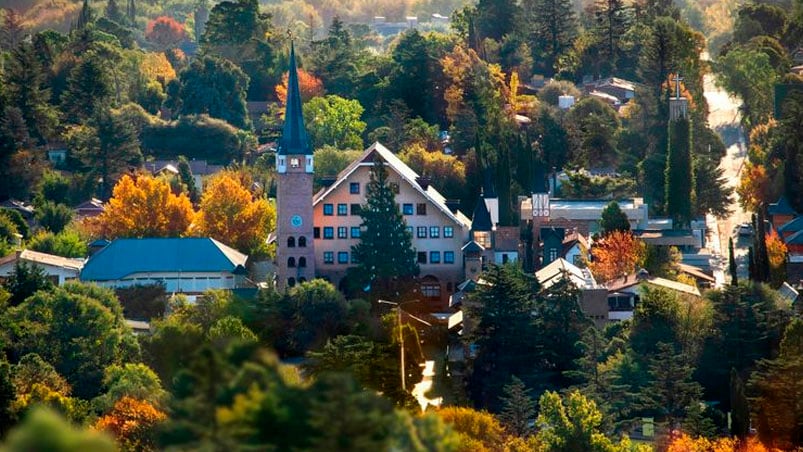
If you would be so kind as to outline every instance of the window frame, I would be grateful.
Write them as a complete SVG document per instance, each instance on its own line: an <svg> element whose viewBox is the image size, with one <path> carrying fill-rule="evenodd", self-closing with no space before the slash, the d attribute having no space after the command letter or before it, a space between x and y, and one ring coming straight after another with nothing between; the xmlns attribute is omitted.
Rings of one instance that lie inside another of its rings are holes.
<svg viewBox="0 0 803 452"><path fill-rule="evenodd" d="M323 206L323 215L326 216L333 216L334 214L334 204L330 203L324 203Z"/></svg>
<svg viewBox="0 0 803 452"><path fill-rule="evenodd" d="M440 264L441 262L441 252L439 251L431 251L430 250L429 255L430 264Z"/></svg>
<svg viewBox="0 0 803 452"><path fill-rule="evenodd" d="M337 216L347 216L348 214L348 204L346 203L338 203L337 206Z"/></svg>
<svg viewBox="0 0 803 452"><path fill-rule="evenodd" d="M337 238L340 239L347 239L348 237L348 228L345 226L338 226L337 229Z"/></svg>
<svg viewBox="0 0 803 452"><path fill-rule="evenodd" d="M423 239L427 238L428 228L425 226L418 226L416 229L416 238Z"/></svg>
<svg viewBox="0 0 803 452"><path fill-rule="evenodd" d="M349 193L352 194L360 194L360 183L358 182L350 182L349 187Z"/></svg>
<svg viewBox="0 0 803 452"><path fill-rule="evenodd" d="M330 226L323 228L323 239L328 240L333 240L334 238L334 227Z"/></svg>
<svg viewBox="0 0 803 452"><path fill-rule="evenodd" d="M443 263L446 264L454 264L455 260L455 252L453 251L444 251L443 254Z"/></svg>
<svg viewBox="0 0 803 452"><path fill-rule="evenodd" d="M453 238L454 236L454 227L452 226L444 226L443 229L443 237L446 238Z"/></svg>
<svg viewBox="0 0 803 452"><path fill-rule="evenodd" d="M432 238L440 238L440 226L430 226L429 229L429 237Z"/></svg>
<svg viewBox="0 0 803 452"><path fill-rule="evenodd" d="M323 263L326 264L334 264L334 252L332 251L324 251L323 254Z"/></svg>
<svg viewBox="0 0 803 452"><path fill-rule="evenodd" d="M349 252L345 251L339 251L337 254L337 263L340 264L348 264L349 262Z"/></svg>
<svg viewBox="0 0 803 452"><path fill-rule="evenodd" d="M402 214L405 215L413 215L414 213L414 204L412 203L403 203L402 206Z"/></svg>

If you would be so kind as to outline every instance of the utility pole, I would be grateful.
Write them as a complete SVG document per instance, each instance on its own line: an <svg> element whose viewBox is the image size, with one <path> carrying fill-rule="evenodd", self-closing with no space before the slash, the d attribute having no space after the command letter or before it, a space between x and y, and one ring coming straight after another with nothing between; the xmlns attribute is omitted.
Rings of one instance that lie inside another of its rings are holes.
<svg viewBox="0 0 803 452"><path fill-rule="evenodd" d="M378 300L377 302L381 304L388 304L394 306L397 311L397 321L398 337L400 348L400 373L402 390L406 393L406 382L405 359L404 341L402 323L402 311L401 307L403 304L414 303L419 300L413 300L401 303L393 302L385 300ZM407 313L407 315L421 323L431 327L432 326L429 322Z"/></svg>

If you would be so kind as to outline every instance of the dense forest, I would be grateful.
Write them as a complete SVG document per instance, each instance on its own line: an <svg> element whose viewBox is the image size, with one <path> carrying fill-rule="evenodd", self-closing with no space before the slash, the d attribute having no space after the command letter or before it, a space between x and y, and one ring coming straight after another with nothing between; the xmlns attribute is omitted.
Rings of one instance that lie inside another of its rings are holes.
<svg viewBox="0 0 803 452"><path fill-rule="evenodd" d="M493 181L500 198L500 224L519 225L517 199L539 187L546 172L566 172L561 195L576 198L644 196L654 215L668 216L681 225L706 214L727 216L732 195L718 166L728 144L709 125L704 79L708 76L742 102L739 125L747 135L748 159L737 190L743 207L758 214L755 227L763 227L765 206L782 194L802 212L803 78L790 70L802 63L803 1L515 0L373 2L149 0L67 1L4 0L0 19L0 200L22 200L36 207L36 229L10 210L0 211L0 256L24 247L63 256L83 258L96 238L220 236L239 251L266 258L274 252L264 239L275 227L273 154L281 129L291 40L297 50L305 120L315 152L317 185L344 168L371 142L380 141L420 174L438 181L438 190L471 213L486 178ZM466 312L477 324L463 342L477 352L463 369L442 369L434 391L446 407L423 414L413 397L399 386L400 349L414 350L407 365L416 369L423 359L420 343L445 345L448 333L440 328L422 334L376 303L378 296L347 297L323 280L306 281L283 294L267 288L251 299L213 290L194 303L153 286L114 291L74 282L56 288L36 266L18 265L0 288L0 442L2 450L364 450L491 451L792 450L803 445L803 329L798 310L773 289L782 282L760 233L757 263L750 277L692 298L657 289L644 294L632 320L597 329L579 307L576 288L567 283L545 287L515 266L489 267ZM611 77L634 83L634 97L619 105L587 94L586 84ZM108 210L94 221L77 221L72 208L94 197L108 202ZM228 168L196 187L188 163L200 159ZM159 159L176 159L177 176L144 175L143 163ZM675 259L646 252L663 276L676 277ZM689 111L679 120L670 121L670 97L685 98ZM136 336L125 319L150 320L150 333ZM383 277L396 282L413 270L389 267ZM377 25L407 22L399 34ZM599 251L616 236L613 229L600 238ZM395 203L388 187L378 187L390 207ZM575 104L561 109L560 96L572 96ZM407 372L409 386L421 379L419 372ZM656 435L645 435L645 417Z"/></svg>

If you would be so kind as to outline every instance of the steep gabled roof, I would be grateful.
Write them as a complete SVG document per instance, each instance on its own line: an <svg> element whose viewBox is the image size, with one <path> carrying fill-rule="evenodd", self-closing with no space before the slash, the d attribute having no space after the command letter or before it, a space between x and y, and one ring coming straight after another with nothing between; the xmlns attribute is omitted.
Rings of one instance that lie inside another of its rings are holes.
<svg viewBox="0 0 803 452"><path fill-rule="evenodd" d="M483 231L488 232L493 229L492 219L489 211L483 198L481 197L476 204L474 212L472 217L471 228L472 231Z"/></svg>
<svg viewBox="0 0 803 452"><path fill-rule="evenodd" d="M796 215L797 213L793 208L785 196L781 196L777 202L769 204L767 211L769 215Z"/></svg>
<svg viewBox="0 0 803 452"><path fill-rule="evenodd" d="M94 281L118 280L135 273L182 272L244 272L247 256L211 238L128 238L126 239L117 239L90 258L86 263L81 273L81 280Z"/></svg>
<svg viewBox="0 0 803 452"><path fill-rule="evenodd" d="M281 139L279 140L277 152L281 155L313 155L312 146L305 130L300 92L298 84L298 79L294 46L292 42L291 43L288 83L288 88L286 102L285 122Z"/></svg>
<svg viewBox="0 0 803 452"><path fill-rule="evenodd" d="M570 281L579 289L592 289L598 287L592 275L587 269L581 269L562 258L557 258L547 266L537 271L534 275L541 285L541 289L546 289L560 281L565 277L568 277Z"/></svg>
<svg viewBox="0 0 803 452"><path fill-rule="evenodd" d="M470 228L471 222L460 210L452 212L446 204L446 198L435 189L432 184L428 184L425 190L418 182L419 175L402 161L394 154L380 143L375 142L347 167L337 175L336 181L331 185L320 190L313 198L313 206L317 205L345 181L362 165L372 165L376 154L386 163L388 168L397 174L449 218L462 227Z"/></svg>

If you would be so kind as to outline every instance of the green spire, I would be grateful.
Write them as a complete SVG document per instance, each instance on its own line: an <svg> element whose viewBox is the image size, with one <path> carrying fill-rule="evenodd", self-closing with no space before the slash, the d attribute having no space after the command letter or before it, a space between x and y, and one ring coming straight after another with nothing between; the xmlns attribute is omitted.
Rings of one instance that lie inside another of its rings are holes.
<svg viewBox="0 0 803 452"><path fill-rule="evenodd" d="M303 116L301 99L299 87L294 48L294 44L291 42L287 97L286 98L286 104L285 121L282 136L279 142L278 151L279 155L312 155L313 153L311 145L305 129Z"/></svg>

